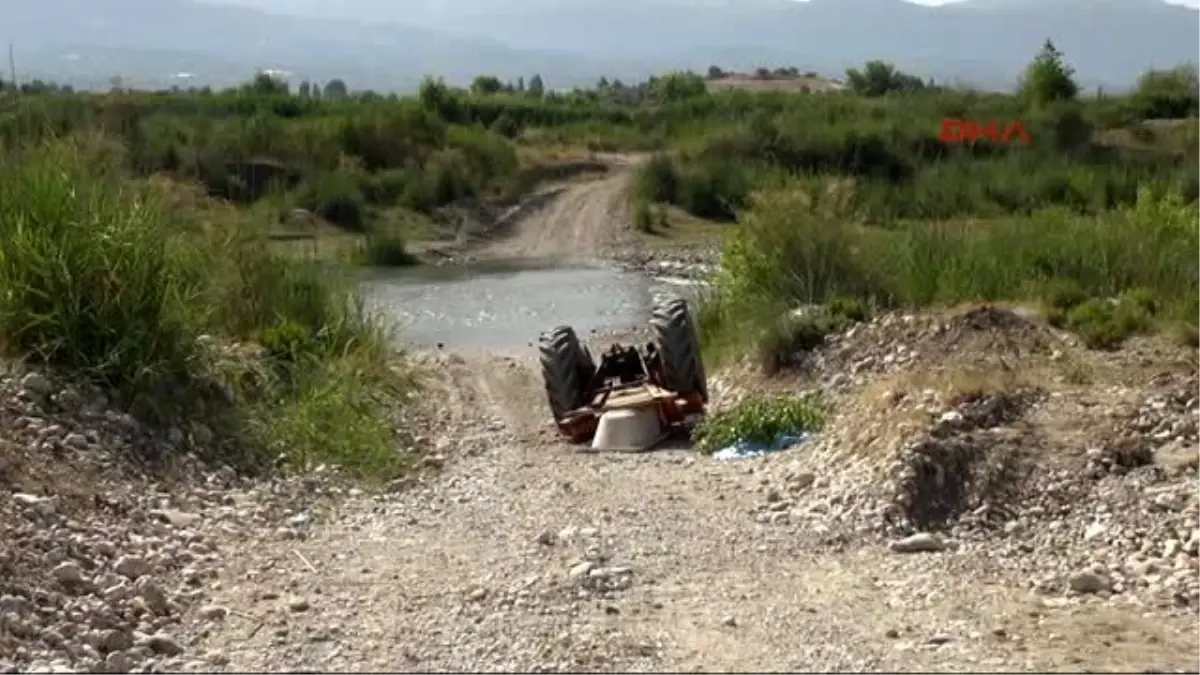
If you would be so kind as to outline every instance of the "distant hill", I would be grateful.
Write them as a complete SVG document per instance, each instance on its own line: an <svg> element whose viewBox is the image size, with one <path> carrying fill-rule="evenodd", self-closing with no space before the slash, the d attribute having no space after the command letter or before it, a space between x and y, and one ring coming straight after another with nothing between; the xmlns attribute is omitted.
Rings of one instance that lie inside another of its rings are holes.
<svg viewBox="0 0 1200 675"><path fill-rule="evenodd" d="M515 48L483 38L458 37L419 27L365 23L268 14L248 8L178 0L40 0L30 3L0 2L0 39L14 43L18 71L24 78L41 77L84 86L108 86L107 81L119 74L127 84L154 87L196 84L228 85L246 80L261 68L287 72L294 80L345 78L353 87L385 90L414 88L427 73L462 82L486 71L513 78L545 70L548 62L557 77L590 84L603 68L588 57L546 50Z"/></svg>
<svg viewBox="0 0 1200 675"><path fill-rule="evenodd" d="M1149 68L1196 60L1200 49L1200 11L1152 0L973 0L935 8L894 0L537 0L439 2L434 0L67 0L0 3L0 40L14 40L20 69L31 75L102 83L118 73L131 82L163 86L181 71L192 74L191 82L222 84L243 80L257 68L273 68L320 81L340 76L357 88L410 89L429 73L463 84L476 74L492 74L508 79L540 73L552 88L591 83L601 76L632 79L671 69L705 70L710 64L741 73L790 65L834 78L870 59L883 59L920 76L997 88L1012 86L1029 60L1048 36L1064 52L1085 86L1123 87Z"/></svg>

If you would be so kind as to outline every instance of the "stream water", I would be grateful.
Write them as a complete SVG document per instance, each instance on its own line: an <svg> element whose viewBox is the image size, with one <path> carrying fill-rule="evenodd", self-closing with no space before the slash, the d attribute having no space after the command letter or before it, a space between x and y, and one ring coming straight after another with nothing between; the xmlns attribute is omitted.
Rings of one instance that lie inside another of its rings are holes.
<svg viewBox="0 0 1200 675"><path fill-rule="evenodd" d="M523 345L536 340L540 332L562 324L572 325L582 337L593 331L617 331L637 328L647 322L656 297L666 294L693 295L691 287L609 267L530 260L493 261L469 266L421 267L393 270L373 270L363 282L364 295L372 307L396 323L401 341L424 348L441 344L450 348L499 348Z"/></svg>

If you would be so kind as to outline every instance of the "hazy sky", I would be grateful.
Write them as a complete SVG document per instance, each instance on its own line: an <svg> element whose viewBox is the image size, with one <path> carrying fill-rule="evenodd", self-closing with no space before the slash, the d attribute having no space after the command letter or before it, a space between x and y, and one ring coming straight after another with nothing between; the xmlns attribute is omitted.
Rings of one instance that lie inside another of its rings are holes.
<svg viewBox="0 0 1200 675"><path fill-rule="evenodd" d="M931 6L936 6L963 1L961 0L908 0L916 4ZM1200 0L1163 0L1169 4L1180 5L1195 8L1200 8Z"/></svg>

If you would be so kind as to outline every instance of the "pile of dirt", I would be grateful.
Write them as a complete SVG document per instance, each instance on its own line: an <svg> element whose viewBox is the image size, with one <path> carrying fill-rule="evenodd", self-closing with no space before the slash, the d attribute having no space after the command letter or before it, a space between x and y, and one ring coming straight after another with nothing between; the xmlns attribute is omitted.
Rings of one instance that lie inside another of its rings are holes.
<svg viewBox="0 0 1200 675"><path fill-rule="evenodd" d="M214 433L203 424L163 429L148 426L115 405L98 389L8 364L0 382L0 672L176 672L188 663L188 621L220 621L231 611L207 602L208 593L227 556L257 536L284 531L299 537L313 505L343 492L333 471L312 477L247 479L230 467L203 462L198 457L211 454Z"/></svg>
<svg viewBox="0 0 1200 675"><path fill-rule="evenodd" d="M833 337L808 356L809 375L831 399L836 413L820 439L807 444L772 479L780 492L792 495L789 518L827 531L830 545L918 536L932 549L980 550L996 573L1029 579L1039 592L1123 594L1178 611L1198 606L1200 585L1196 577L1200 506L1196 493L1199 403L1196 370L1175 346L1134 344L1128 351L1092 352L1078 345L1072 337L1016 312L983 307L941 316L886 316ZM1066 363L1089 374L1085 383L1063 371Z"/></svg>
<svg viewBox="0 0 1200 675"><path fill-rule="evenodd" d="M917 368L937 368L949 360L968 361L978 366L990 365L1011 367L1028 360L1047 356L1078 343L1073 336L1050 326L1030 312L985 305L939 314L912 314L888 313L839 333L827 336L825 343L810 353L797 355L796 362L801 370L827 380L836 380L835 386L848 383L850 379L871 377Z"/></svg>
<svg viewBox="0 0 1200 675"><path fill-rule="evenodd" d="M969 395L941 416L925 436L903 448L900 454L901 467L894 477L892 508L886 510L888 526L901 532L941 530L966 518L979 525L999 526L1012 517L1036 463L1037 441L1032 429L1020 423L1025 411L1045 396L1043 392L1035 389L984 395Z"/></svg>

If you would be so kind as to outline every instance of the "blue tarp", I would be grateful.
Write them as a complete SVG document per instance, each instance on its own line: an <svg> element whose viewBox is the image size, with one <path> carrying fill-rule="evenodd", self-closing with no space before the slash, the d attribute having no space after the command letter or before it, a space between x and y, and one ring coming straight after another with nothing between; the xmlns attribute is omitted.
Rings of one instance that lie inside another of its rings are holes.
<svg viewBox="0 0 1200 675"><path fill-rule="evenodd" d="M716 460L728 460L760 457L769 453L776 452L796 446L813 439L816 435L806 432L799 433L786 433L778 435L771 443L753 443L745 441L739 441L729 446L720 449L712 455Z"/></svg>

